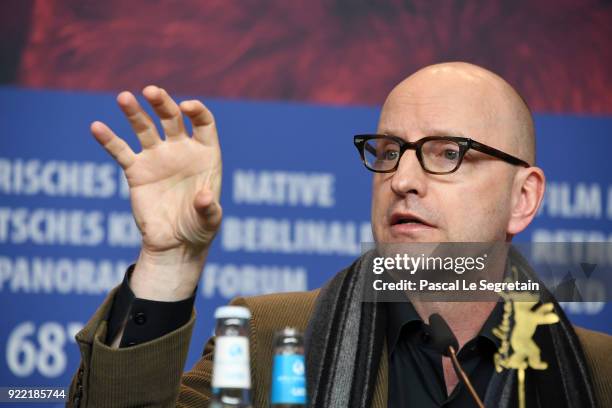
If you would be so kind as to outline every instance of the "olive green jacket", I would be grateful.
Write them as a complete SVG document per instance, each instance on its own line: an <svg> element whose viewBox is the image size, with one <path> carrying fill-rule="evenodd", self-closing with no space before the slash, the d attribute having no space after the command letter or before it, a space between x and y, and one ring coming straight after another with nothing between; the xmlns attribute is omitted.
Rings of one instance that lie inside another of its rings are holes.
<svg viewBox="0 0 612 408"><path fill-rule="evenodd" d="M76 335L82 358L80 366L72 381L68 406L95 407L207 407L211 397L211 387L214 337L206 343L203 357L187 373L183 372L195 319L195 312L188 323L175 331L155 340L129 348L113 349L104 344L107 326L105 318L112 303L116 288L110 294L81 332ZM307 292L277 294L235 299L232 304L246 306L251 310L252 316L250 326L250 349L253 403L255 407L267 407L271 376L273 334L287 325L305 330L314 308L318 290ZM594 383L596 396L600 407L612 407L612 336L579 328L575 330L582 344ZM387 408L388 360L384 349L378 372L377 383L372 404L373 408Z"/></svg>

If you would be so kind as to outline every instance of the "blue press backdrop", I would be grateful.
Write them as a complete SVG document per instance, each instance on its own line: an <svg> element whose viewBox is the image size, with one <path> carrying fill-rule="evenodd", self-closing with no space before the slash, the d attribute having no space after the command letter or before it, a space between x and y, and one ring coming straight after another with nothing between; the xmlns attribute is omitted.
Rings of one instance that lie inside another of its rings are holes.
<svg viewBox="0 0 612 408"><path fill-rule="evenodd" d="M106 122L138 150L137 142L110 94L27 90L4 87L0 89L0 307L0 385L66 386L80 359L73 335L89 318L138 254L138 240L120 170L89 134L89 125L94 119ZM212 310L235 296L256 294L272 290L300 290L316 288L357 256L361 240L369 241L370 174L360 165L351 135L375 131L379 109L374 107L336 107L289 103L264 103L202 99L216 115L224 159L222 203L226 220L215 242L198 291L196 306L199 314L186 369L196 361L213 326ZM540 214L519 240L568 241L612 241L612 181L609 151L612 118L538 114L536 118L539 164L547 175L548 187L546 199ZM611 333L610 305L574 305L570 317L576 324ZM290 247L263 246L249 237L253 226L264 224L281 242L289 232ZM305 228L335 239L321 243L316 238L297 242L296 231Z"/></svg>

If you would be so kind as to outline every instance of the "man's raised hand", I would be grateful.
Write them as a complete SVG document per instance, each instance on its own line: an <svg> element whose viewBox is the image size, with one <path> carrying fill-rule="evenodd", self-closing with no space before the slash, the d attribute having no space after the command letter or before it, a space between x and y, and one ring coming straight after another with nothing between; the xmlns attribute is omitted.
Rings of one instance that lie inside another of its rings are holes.
<svg viewBox="0 0 612 408"><path fill-rule="evenodd" d="M165 139L161 138L154 123L131 93L123 92L118 95L117 101L140 142L143 151L136 153L103 122L93 122L90 129L96 139L124 170L129 185L133 215L142 234L142 249L130 284L136 296L158 300L176 300L188 297L197 285L207 251L221 223L222 212L219 202L221 183L221 154L213 115L201 102L194 100L182 102L179 107L163 88L148 86L142 92L160 119ZM183 113L191 120L194 135L189 136L184 126Z"/></svg>

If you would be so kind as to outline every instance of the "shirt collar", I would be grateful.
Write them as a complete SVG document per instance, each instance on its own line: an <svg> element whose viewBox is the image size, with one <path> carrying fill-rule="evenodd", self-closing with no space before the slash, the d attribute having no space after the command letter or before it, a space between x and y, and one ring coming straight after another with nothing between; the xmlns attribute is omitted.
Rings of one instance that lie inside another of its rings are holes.
<svg viewBox="0 0 612 408"><path fill-rule="evenodd" d="M386 303L387 309L387 328L386 332L389 355L391 355L400 338L401 331L405 326L412 325L420 326L424 323L411 302L391 302ZM493 329L500 324L503 316L503 302L498 302L494 307L490 314L484 323L476 337L481 338L497 349L501 344L501 340L493 334Z"/></svg>
<svg viewBox="0 0 612 408"><path fill-rule="evenodd" d="M504 307L504 303L500 301L496 304L479 332L478 337L480 337L489 340L496 349L501 346L501 341L498 337L493 334L493 329L498 326L501 322L503 317Z"/></svg>
<svg viewBox="0 0 612 408"><path fill-rule="evenodd" d="M386 333L387 337L387 343L389 355L391 355L398 341L399 341L401 332L404 326L411 324L422 324L424 323L411 302L386 302L387 312L387 329Z"/></svg>

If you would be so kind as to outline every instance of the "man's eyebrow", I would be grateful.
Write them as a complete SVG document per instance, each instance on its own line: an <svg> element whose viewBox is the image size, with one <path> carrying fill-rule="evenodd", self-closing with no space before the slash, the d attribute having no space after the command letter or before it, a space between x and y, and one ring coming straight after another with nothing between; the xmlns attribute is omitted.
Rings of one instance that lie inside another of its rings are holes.
<svg viewBox="0 0 612 408"><path fill-rule="evenodd" d="M437 128L430 128L425 130L424 134L428 136L448 136L463 137L467 137L463 132L457 129L447 128L439 128L435 127Z"/></svg>
<svg viewBox="0 0 612 408"><path fill-rule="evenodd" d="M401 137L402 133L401 131L387 128L381 128L377 130L377 133L385 135L390 135L397 136Z"/></svg>
<svg viewBox="0 0 612 408"><path fill-rule="evenodd" d="M422 137L429 136L446 136L467 137L464 132L458 130L458 129L435 127L431 128L427 128L422 133L421 131ZM379 129L379 134L391 135L401 137L403 138L407 136L410 137L410 135L406 135L406 132L398 130L386 128Z"/></svg>

